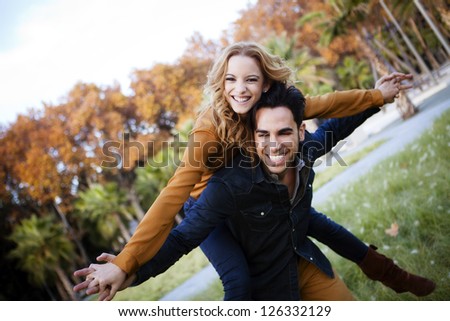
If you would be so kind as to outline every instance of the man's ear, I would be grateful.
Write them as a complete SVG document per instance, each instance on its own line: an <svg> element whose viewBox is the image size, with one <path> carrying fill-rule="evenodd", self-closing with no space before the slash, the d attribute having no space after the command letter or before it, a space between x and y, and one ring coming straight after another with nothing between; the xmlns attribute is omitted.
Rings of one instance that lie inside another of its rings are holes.
<svg viewBox="0 0 450 321"><path fill-rule="evenodd" d="M299 141L303 141L305 137L306 124L303 122L302 122L298 129L299 139Z"/></svg>

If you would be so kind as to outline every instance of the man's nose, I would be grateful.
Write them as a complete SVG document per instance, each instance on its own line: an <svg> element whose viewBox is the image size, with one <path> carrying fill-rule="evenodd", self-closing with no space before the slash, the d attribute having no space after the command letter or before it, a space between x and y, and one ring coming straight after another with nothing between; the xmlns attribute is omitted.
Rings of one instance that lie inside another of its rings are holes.
<svg viewBox="0 0 450 321"><path fill-rule="evenodd" d="M269 147L272 152L276 152L279 148L280 144L276 137L271 137L269 145Z"/></svg>

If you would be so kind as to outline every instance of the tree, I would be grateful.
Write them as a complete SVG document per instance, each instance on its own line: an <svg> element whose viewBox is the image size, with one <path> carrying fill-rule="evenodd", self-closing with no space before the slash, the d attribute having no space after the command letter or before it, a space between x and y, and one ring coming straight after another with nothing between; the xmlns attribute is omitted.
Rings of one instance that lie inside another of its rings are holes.
<svg viewBox="0 0 450 321"><path fill-rule="evenodd" d="M272 53L281 57L294 71L295 75L295 79L304 94L318 95L331 91L334 84L332 72L327 68L325 59L321 57L315 57L311 55L309 49L305 47L299 49L295 47L295 36L289 39L285 34L284 36L272 37L267 41L266 46Z"/></svg>
<svg viewBox="0 0 450 321"><path fill-rule="evenodd" d="M141 203L144 208L149 208L154 201L173 175L180 162L187 144L189 132L193 129L193 121L189 120L179 126L179 129L175 135L176 139L163 149L153 158L149 160L147 166L136 169L136 175L137 177L134 186L139 195ZM176 217L176 222L180 223L183 215L180 212Z"/></svg>
<svg viewBox="0 0 450 321"><path fill-rule="evenodd" d="M371 77L370 69L369 65L363 60L356 60L354 57L348 56L344 58L344 59L342 64L337 67L336 72L339 78L339 84L345 89L359 88L363 88L367 89L371 88L374 82L372 75Z"/></svg>
<svg viewBox="0 0 450 321"><path fill-rule="evenodd" d="M108 183L104 185L96 184L92 184L89 189L78 194L79 198L75 202L75 215L80 218L83 225L83 229L91 243L103 248L112 248L116 250L120 249L122 245L128 241L130 237L130 233L126 223L131 222L132 217L125 205L126 201L125 193L118 188L116 183Z"/></svg>
<svg viewBox="0 0 450 321"><path fill-rule="evenodd" d="M51 280L55 280L57 285L58 292L63 300L75 300L76 297L72 289L72 283L64 271L64 267L71 267L70 262L75 254L72 244L66 237L61 224L56 223L52 216L48 216L40 218L34 215L27 219L23 220L14 230L9 239L18 246L10 252L9 257L15 259L20 269L27 272L32 283L42 287L50 288L52 284Z"/></svg>
<svg viewBox="0 0 450 321"><path fill-rule="evenodd" d="M379 6L377 1L368 2L360 0L336 0L331 2L334 10L330 18L322 14L322 19L317 22L317 27L324 31L321 39L322 45L327 45L336 39L344 35L352 35L357 41L364 54L372 64L372 68L382 75L394 71L392 65L375 48L373 42L374 34L368 30L378 30L384 23L383 16L384 10ZM401 92L397 101L397 106L401 113L403 118L407 118L415 114L417 110L405 93Z"/></svg>
<svg viewBox="0 0 450 321"><path fill-rule="evenodd" d="M312 1L288 0L290 1L274 0L259 0L256 4L247 6L247 9L241 11L241 17L234 22L234 29L233 37L235 41L251 41L262 42L269 37L280 35L285 32L287 36L292 36L296 30L296 22L303 9L303 5Z"/></svg>

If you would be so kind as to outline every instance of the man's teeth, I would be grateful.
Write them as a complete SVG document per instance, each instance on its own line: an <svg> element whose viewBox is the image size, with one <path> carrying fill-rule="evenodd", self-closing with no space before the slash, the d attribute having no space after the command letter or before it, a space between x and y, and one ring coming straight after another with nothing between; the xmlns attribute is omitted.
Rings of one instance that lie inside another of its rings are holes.
<svg viewBox="0 0 450 321"><path fill-rule="evenodd" d="M270 160L273 162L278 162L284 159L284 155L269 155Z"/></svg>

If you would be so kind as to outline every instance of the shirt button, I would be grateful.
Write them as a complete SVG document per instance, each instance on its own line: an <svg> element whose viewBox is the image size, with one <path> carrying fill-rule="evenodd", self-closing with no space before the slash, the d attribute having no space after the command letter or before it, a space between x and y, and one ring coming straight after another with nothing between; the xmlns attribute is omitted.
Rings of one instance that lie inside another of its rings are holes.
<svg viewBox="0 0 450 321"><path fill-rule="evenodd" d="M260 215L263 216L266 214L263 212L261 212Z"/></svg>
<svg viewBox="0 0 450 321"><path fill-rule="evenodd" d="M312 185L310 184L308 184L308 186L310 189Z"/></svg>
<svg viewBox="0 0 450 321"><path fill-rule="evenodd" d="M313 257L310 257L310 261L313 261Z"/></svg>
<svg viewBox="0 0 450 321"><path fill-rule="evenodd" d="M294 229L293 227L292 232L295 232L295 228Z"/></svg>

